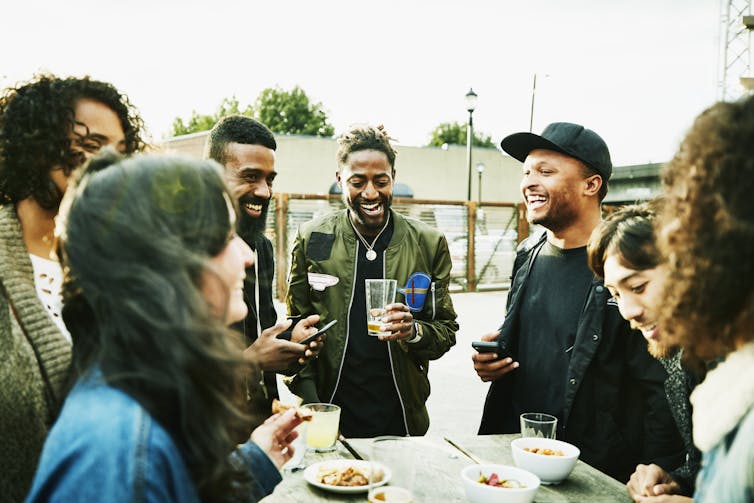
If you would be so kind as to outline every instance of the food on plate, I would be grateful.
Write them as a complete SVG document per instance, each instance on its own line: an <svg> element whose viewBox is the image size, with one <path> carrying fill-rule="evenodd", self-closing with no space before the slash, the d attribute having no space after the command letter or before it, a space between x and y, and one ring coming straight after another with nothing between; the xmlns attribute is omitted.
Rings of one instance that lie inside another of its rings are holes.
<svg viewBox="0 0 754 503"><path fill-rule="evenodd" d="M525 488L526 486L522 484L522 483L515 479L500 479L498 474L493 472L488 478L481 473L477 481L479 483L491 486L503 488Z"/></svg>
<svg viewBox="0 0 754 503"><path fill-rule="evenodd" d="M326 465L321 467L317 476L317 481L323 484L334 486L346 486L350 487L357 486L365 486L369 484L369 470L365 469L357 468L353 466L328 466Z"/></svg>
<svg viewBox="0 0 754 503"><path fill-rule="evenodd" d="M549 456L564 456L564 452L561 450L556 450L545 448L536 448L538 447L530 448L527 447L522 450L529 452L542 455Z"/></svg>
<svg viewBox="0 0 754 503"><path fill-rule="evenodd" d="M298 407L292 405L288 405L284 404L277 399L273 399L272 406L272 414L284 413L289 409L295 409L295 415L303 421L312 421L312 412L306 409Z"/></svg>

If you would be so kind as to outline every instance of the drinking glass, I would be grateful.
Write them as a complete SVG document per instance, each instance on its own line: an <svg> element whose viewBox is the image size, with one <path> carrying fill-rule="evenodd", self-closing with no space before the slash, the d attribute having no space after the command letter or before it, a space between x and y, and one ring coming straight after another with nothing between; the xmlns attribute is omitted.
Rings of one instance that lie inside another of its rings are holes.
<svg viewBox="0 0 754 503"><path fill-rule="evenodd" d="M370 465L370 485L368 495L368 503L409 503L413 502L413 496L416 466L416 450L409 437L387 436L381 436L373 439L371 446ZM379 474L387 475L388 470L391 476L386 484L380 486L382 479Z"/></svg>
<svg viewBox="0 0 754 503"><path fill-rule="evenodd" d="M326 403L310 403L303 406L312 412L312 419L307 426L306 431L306 442L307 448L316 452L329 452L335 450L335 446L339 430L340 406Z"/></svg>
<svg viewBox="0 0 754 503"><path fill-rule="evenodd" d="M386 306L394 302L396 290L396 280L392 279L366 279L365 284L366 304L367 316L368 334L373 336L384 335L389 335L390 332L385 331L385 324L382 320L386 313Z"/></svg>
<svg viewBox="0 0 754 503"><path fill-rule="evenodd" d="M520 424L522 437L535 437L555 439L557 430L557 418L551 415L542 413L525 413L520 415Z"/></svg>

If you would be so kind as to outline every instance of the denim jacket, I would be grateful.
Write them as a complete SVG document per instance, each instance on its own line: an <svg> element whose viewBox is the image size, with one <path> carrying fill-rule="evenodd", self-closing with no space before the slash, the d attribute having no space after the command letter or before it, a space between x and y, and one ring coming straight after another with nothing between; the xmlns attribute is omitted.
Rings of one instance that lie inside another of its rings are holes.
<svg viewBox="0 0 754 503"><path fill-rule="evenodd" d="M705 379L692 393L694 442L703 451L702 466L696 482L695 503L745 503L754 501L754 342L749 342L731 354L713 370L708 373Z"/></svg>
<svg viewBox="0 0 754 503"><path fill-rule="evenodd" d="M180 451L166 430L133 398L119 389L107 385L99 371L95 370L80 379L67 398L61 413L47 438L27 502L61 502L84 501L134 502L200 502L199 496ZM264 452L249 440L232 454L238 461L247 465L252 473L253 485L247 501L256 501L270 493L281 479L280 473Z"/></svg>

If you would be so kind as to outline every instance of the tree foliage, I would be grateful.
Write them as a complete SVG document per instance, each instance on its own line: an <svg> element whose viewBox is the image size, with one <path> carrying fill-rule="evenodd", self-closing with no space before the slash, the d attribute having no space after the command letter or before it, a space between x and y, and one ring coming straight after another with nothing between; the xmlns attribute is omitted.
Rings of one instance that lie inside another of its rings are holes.
<svg viewBox="0 0 754 503"><path fill-rule="evenodd" d="M192 111L191 117L185 122L179 117L174 119L171 134L177 136L209 130L223 117L228 115L239 114L255 118L269 127L272 132L286 134L299 134L323 136L333 136L334 128L329 122L327 116L320 103L312 103L304 91L296 85L291 91L286 91L278 87L264 89L257 98L253 106L249 105L242 109L239 102L235 96L224 99L214 114L202 114Z"/></svg>
<svg viewBox="0 0 754 503"><path fill-rule="evenodd" d="M171 135L178 136L203 131L210 130L218 120L227 115L240 114L253 117L253 110L249 105L242 111L238 100L234 95L230 98L224 98L214 114L199 114L194 110L189 120L185 123L180 117L174 118Z"/></svg>
<svg viewBox="0 0 754 503"><path fill-rule="evenodd" d="M447 123L442 123L435 128L431 133L431 139L427 146L441 146L444 144L467 145L467 123L449 122ZM490 136L473 130L472 141L472 145L479 147L496 147Z"/></svg>
<svg viewBox="0 0 754 503"><path fill-rule="evenodd" d="M290 91L286 91L278 87L265 89L261 92L254 105L255 118L269 127L271 131L279 133L298 134L322 136L333 136L334 128L329 122L327 116L320 103L311 103L308 97L300 87L296 86Z"/></svg>

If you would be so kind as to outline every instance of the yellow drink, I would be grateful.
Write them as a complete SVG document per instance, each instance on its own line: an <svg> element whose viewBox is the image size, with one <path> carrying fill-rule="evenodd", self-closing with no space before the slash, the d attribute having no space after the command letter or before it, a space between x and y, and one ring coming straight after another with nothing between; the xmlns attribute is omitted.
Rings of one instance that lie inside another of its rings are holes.
<svg viewBox="0 0 754 503"><path fill-rule="evenodd" d="M379 321L368 321L368 331L369 335L386 335L390 333L385 331L384 330L384 324Z"/></svg>
<svg viewBox="0 0 754 503"><path fill-rule="evenodd" d="M313 411L313 416L311 422L307 425L306 444L308 448L321 452L334 450L339 427L340 406L329 404L307 404L306 407Z"/></svg>

